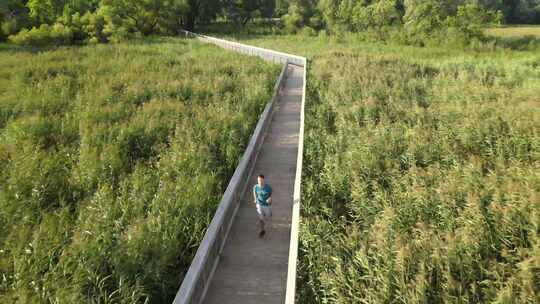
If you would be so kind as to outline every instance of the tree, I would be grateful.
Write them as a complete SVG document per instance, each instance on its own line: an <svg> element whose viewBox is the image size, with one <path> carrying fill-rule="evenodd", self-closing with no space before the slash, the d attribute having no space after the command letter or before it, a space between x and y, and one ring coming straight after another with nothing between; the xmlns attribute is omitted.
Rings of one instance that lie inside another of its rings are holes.
<svg viewBox="0 0 540 304"><path fill-rule="evenodd" d="M270 18L274 17L276 9L276 0L259 0L261 5L259 9L261 14L262 19L263 18Z"/></svg>
<svg viewBox="0 0 540 304"><path fill-rule="evenodd" d="M378 33L382 33L383 28L391 24L400 22L402 14L398 9L403 6L403 1L389 0L320 0L318 7L328 28L333 31L348 30L358 30L375 29Z"/></svg>
<svg viewBox="0 0 540 304"><path fill-rule="evenodd" d="M350 29L351 22L351 14L354 4L354 0L339 0L335 1L331 0L321 0L318 5L318 8L323 18L325 24L330 30L335 31L339 31L343 28Z"/></svg>
<svg viewBox="0 0 540 304"><path fill-rule="evenodd" d="M160 19L165 2L164 0L103 0L102 6L106 7L106 11L111 22L116 23L117 26L123 27L130 32L139 32L145 35L155 33Z"/></svg>
<svg viewBox="0 0 540 304"><path fill-rule="evenodd" d="M353 10L352 23L358 29L375 29L381 38L383 28L396 22L400 22L401 17L397 8L396 0L375 0L370 3L363 1L358 2Z"/></svg>
<svg viewBox="0 0 540 304"><path fill-rule="evenodd" d="M446 22L446 27L453 29L463 37L465 41L469 41L474 38L478 38L482 37L484 28L488 25L496 22L500 22L499 14L493 11L487 10L475 1L470 1L458 6L455 14L447 17Z"/></svg>
<svg viewBox="0 0 540 304"><path fill-rule="evenodd" d="M285 0L276 0L275 3L274 17L280 17L284 15L288 12L289 5L289 1Z"/></svg>
<svg viewBox="0 0 540 304"><path fill-rule="evenodd" d="M443 8L443 4L441 0L405 0L404 4L405 6L405 14L403 17L404 28L405 32L411 41L417 43L422 43L427 38L432 35L436 35L441 28L446 17L446 13Z"/></svg>
<svg viewBox="0 0 540 304"><path fill-rule="evenodd" d="M28 8L26 7L27 1L25 0L22 1L18 0L2 0L0 3L0 41L5 39L10 35L17 33L20 29L30 25L30 22Z"/></svg>
<svg viewBox="0 0 540 304"><path fill-rule="evenodd" d="M188 13L189 8L186 0L172 0L167 4L169 4L166 10L163 11L164 15L163 19L160 24L164 28L169 30L167 31L174 33L178 33L184 27L184 23L185 17Z"/></svg>
<svg viewBox="0 0 540 304"><path fill-rule="evenodd" d="M504 16L504 22L508 24L525 23L540 23L540 0L480 0L479 3L482 6L492 11L501 11Z"/></svg>
<svg viewBox="0 0 540 304"><path fill-rule="evenodd" d="M71 0L69 1L65 1L66 3L63 10L63 14L66 15L71 15L77 13L81 15L87 14L85 13L90 12L95 12L99 8L101 0Z"/></svg>
<svg viewBox="0 0 540 304"><path fill-rule="evenodd" d="M513 15L511 20L509 20L510 22L523 23L527 23L540 24L540 0L521 0L518 4L514 11L514 15Z"/></svg>
<svg viewBox="0 0 540 304"><path fill-rule="evenodd" d="M30 17L35 20L39 24L51 24L55 22L58 17L62 14L66 1L60 0L29 0L27 4L30 13Z"/></svg>
<svg viewBox="0 0 540 304"><path fill-rule="evenodd" d="M432 39L440 39L457 38L466 43L473 38L479 38L483 36L483 29L488 25L492 24L498 20L500 14L492 10L486 10L477 0L456 0L452 1L434 0L406 0L405 3L406 12L403 18L404 24L404 29L410 42L420 44Z"/></svg>
<svg viewBox="0 0 540 304"><path fill-rule="evenodd" d="M228 18L234 22L246 25L249 20L255 16L256 12L261 13L260 9L263 9L263 4L267 1L255 0L224 0L224 9Z"/></svg>
<svg viewBox="0 0 540 304"><path fill-rule="evenodd" d="M186 30L192 31L195 27L198 22L206 22L215 18L222 8L222 4L220 0L186 0L187 5L187 9L185 15L181 18L183 18L183 25Z"/></svg>
<svg viewBox="0 0 540 304"><path fill-rule="evenodd" d="M320 20L320 12L318 9L318 5L319 1L315 0L293 0L289 2L288 13L282 16L282 20L284 21L286 29L291 32L295 32L302 27L312 26L317 27L321 26L323 24Z"/></svg>

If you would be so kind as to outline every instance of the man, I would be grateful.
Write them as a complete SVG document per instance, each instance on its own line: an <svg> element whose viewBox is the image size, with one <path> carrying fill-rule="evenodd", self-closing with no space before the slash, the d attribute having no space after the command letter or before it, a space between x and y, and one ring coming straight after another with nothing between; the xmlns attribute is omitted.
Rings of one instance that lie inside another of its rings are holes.
<svg viewBox="0 0 540 304"><path fill-rule="evenodd" d="M254 202L256 205L258 216L259 217L258 224L260 228L259 233L259 237L263 237L265 233L265 221L269 219L272 215L271 209L272 199L272 189L269 185L265 183L265 179L264 175L260 174L257 179L258 179L258 183L253 187Z"/></svg>

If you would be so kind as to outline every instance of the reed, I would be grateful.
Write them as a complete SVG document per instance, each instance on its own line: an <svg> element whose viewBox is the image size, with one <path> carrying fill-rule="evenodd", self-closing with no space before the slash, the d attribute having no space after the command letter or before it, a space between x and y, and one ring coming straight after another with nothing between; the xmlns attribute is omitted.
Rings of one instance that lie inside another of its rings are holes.
<svg viewBox="0 0 540 304"><path fill-rule="evenodd" d="M270 98L280 67L255 58L243 56L190 40L166 38L151 38L118 44L28 50L5 45L0 48L0 303L171 303L226 186L246 146L264 107Z"/></svg>

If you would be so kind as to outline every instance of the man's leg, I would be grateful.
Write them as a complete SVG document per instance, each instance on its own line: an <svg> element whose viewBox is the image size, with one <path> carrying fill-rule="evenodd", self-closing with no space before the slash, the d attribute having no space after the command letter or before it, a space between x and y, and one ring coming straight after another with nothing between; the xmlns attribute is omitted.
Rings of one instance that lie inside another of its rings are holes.
<svg viewBox="0 0 540 304"><path fill-rule="evenodd" d="M257 224L259 231L264 230L265 226L265 221L261 218L259 218Z"/></svg>
<svg viewBox="0 0 540 304"><path fill-rule="evenodd" d="M259 220L260 225L259 236L262 237L265 233L265 221L263 220Z"/></svg>
<svg viewBox="0 0 540 304"><path fill-rule="evenodd" d="M266 233L265 228L266 223L271 217L271 207L269 206L260 206L262 218L261 220L262 222L260 235L261 237Z"/></svg>
<svg viewBox="0 0 540 304"><path fill-rule="evenodd" d="M259 236L262 237L265 233L265 224L264 220L265 218L265 214L263 208L263 207L258 204L257 205L258 221L259 232Z"/></svg>

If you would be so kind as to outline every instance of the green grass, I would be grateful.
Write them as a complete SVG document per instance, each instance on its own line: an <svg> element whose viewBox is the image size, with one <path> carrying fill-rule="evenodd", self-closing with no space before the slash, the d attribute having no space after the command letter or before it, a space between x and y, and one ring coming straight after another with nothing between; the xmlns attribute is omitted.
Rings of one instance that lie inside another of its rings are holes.
<svg viewBox="0 0 540 304"><path fill-rule="evenodd" d="M504 26L486 29L485 33L489 40L492 40L491 45L496 45L517 50L526 50L540 52L540 26L530 25L523 25L521 26L515 25L513 26Z"/></svg>
<svg viewBox="0 0 540 304"><path fill-rule="evenodd" d="M521 26L514 26L502 27L490 28L486 30L486 34L491 36L502 37L519 37L532 36L540 39L540 26L526 25Z"/></svg>
<svg viewBox="0 0 540 304"><path fill-rule="evenodd" d="M119 44L29 50L0 44L0 303L170 303L176 292L265 105L269 101L280 67L189 40L155 39Z"/></svg>
<svg viewBox="0 0 540 304"><path fill-rule="evenodd" d="M449 48L421 48L364 42L350 35L340 38L282 36L239 36L244 42L307 56L310 60L306 106L306 129L297 299L299 303L538 303L540 299L540 137L540 53L499 48L493 50L460 50Z"/></svg>
<svg viewBox="0 0 540 304"><path fill-rule="evenodd" d="M368 42L352 34L336 37L262 36L257 32L236 37L247 43L307 56L309 63L298 289L299 303L538 303L540 299L540 144L540 54L531 47L508 49L505 44L481 45L468 50L440 47L421 48ZM0 302L105 303L170 302L210 220L217 203L269 95L279 68L191 41L160 39L137 43L28 51L0 44Z"/></svg>

